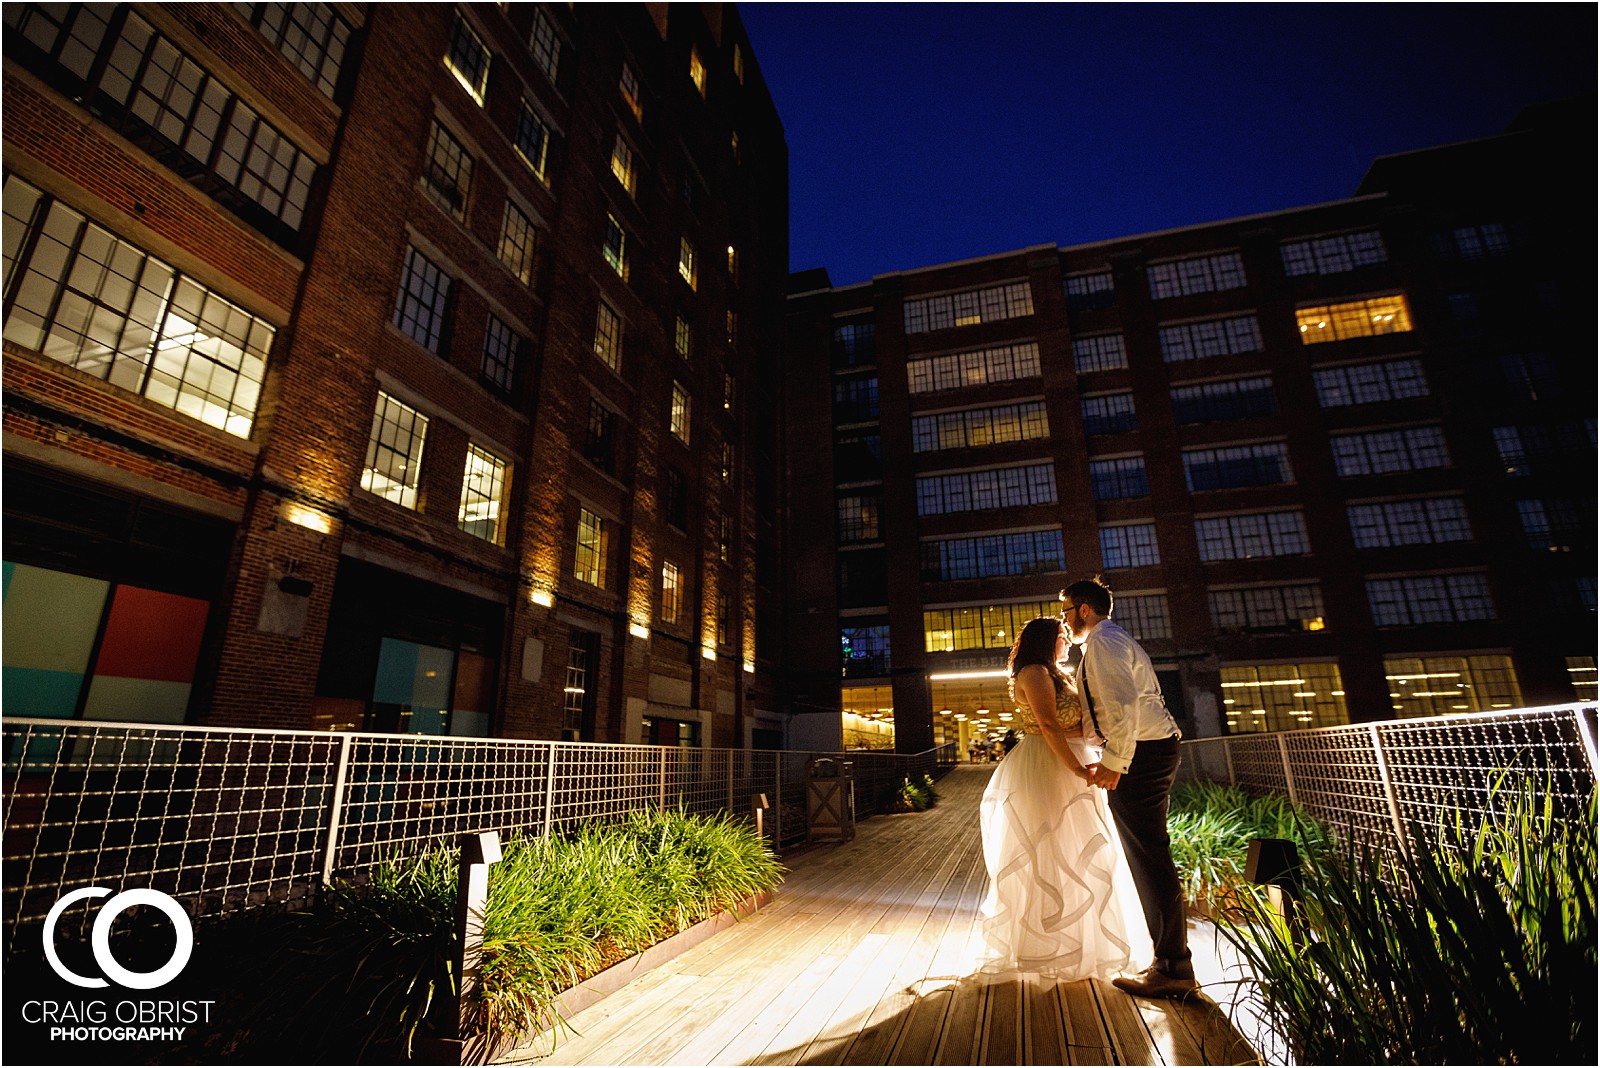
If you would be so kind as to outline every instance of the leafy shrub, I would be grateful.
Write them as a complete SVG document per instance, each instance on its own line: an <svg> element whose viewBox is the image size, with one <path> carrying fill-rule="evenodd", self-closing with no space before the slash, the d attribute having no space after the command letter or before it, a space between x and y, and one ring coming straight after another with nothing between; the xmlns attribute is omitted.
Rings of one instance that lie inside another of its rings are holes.
<svg viewBox="0 0 1600 1068"><path fill-rule="evenodd" d="M925 773L917 779L906 778L896 794L892 810L899 812L917 812L924 811L937 803L938 797L932 777Z"/></svg>
<svg viewBox="0 0 1600 1068"><path fill-rule="evenodd" d="M1172 792L1168 821L1172 852L1188 901L1215 906L1237 892L1243 881L1250 840L1260 838L1279 838L1294 841L1302 856L1317 856L1329 849L1332 838L1327 828L1278 794L1252 797L1241 788L1207 781L1177 783Z"/></svg>
<svg viewBox="0 0 1600 1068"><path fill-rule="evenodd" d="M1581 819L1564 819L1554 812L1551 792L1528 784L1494 792L1490 815L1476 828L1458 820L1432 842L1419 835L1412 840L1409 860L1390 860L1363 848L1351 856L1324 855L1306 868L1297 922L1292 926L1254 897L1244 900L1241 919L1220 925L1253 974L1255 996L1300 1063L1596 1063L1596 807L1592 791Z"/></svg>

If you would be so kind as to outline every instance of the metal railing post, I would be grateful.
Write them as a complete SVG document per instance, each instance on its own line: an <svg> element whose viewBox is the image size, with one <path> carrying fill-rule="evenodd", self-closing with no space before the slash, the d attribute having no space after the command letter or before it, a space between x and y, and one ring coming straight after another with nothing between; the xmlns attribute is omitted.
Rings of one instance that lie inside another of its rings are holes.
<svg viewBox="0 0 1600 1068"><path fill-rule="evenodd" d="M322 872L322 882L328 885L332 880L344 804L344 795L348 776L350 751L352 747L353 735L346 733L342 735L336 772Z"/></svg>
<svg viewBox="0 0 1600 1068"><path fill-rule="evenodd" d="M774 751L774 798L775 802L774 825L774 852L782 846L782 823L783 803L781 770L783 761L781 751Z"/></svg>
<svg viewBox="0 0 1600 1068"><path fill-rule="evenodd" d="M665 810L666 806L667 780L667 750L663 747L659 753L658 790L658 809Z"/></svg>
<svg viewBox="0 0 1600 1068"><path fill-rule="evenodd" d="M734 765L734 750L730 748L727 752L727 765L728 797L727 810L731 818L735 813L735 788Z"/></svg>
<svg viewBox="0 0 1600 1068"><path fill-rule="evenodd" d="M1222 742L1229 786L1233 787L1237 785L1232 755L1232 738L1224 738Z"/></svg>
<svg viewBox="0 0 1600 1068"><path fill-rule="evenodd" d="M1283 733L1277 733L1277 742L1286 784L1286 792L1291 804L1298 804L1286 741Z"/></svg>
<svg viewBox="0 0 1600 1068"><path fill-rule="evenodd" d="M1392 779L1387 766L1387 761L1382 747L1378 724L1374 723L1369 725L1369 734L1388 810L1393 831L1401 856L1409 860L1409 848L1399 810Z"/></svg>
<svg viewBox="0 0 1600 1068"><path fill-rule="evenodd" d="M1588 758L1592 777L1600 778L1600 750L1597 750L1596 725L1596 709L1589 707L1574 709L1573 714L1585 753Z"/></svg>
<svg viewBox="0 0 1600 1068"><path fill-rule="evenodd" d="M544 794L544 810L540 836L546 836L550 834L553 826L553 816L554 800L556 789L556 762L557 746L552 743L546 747L547 753L547 760L546 783Z"/></svg>

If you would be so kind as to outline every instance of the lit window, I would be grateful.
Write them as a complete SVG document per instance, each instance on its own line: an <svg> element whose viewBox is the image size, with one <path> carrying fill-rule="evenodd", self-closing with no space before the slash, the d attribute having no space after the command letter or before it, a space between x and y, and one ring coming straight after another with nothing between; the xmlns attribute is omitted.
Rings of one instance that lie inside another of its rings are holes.
<svg viewBox="0 0 1600 1068"><path fill-rule="evenodd" d="M684 444L688 444L690 429L690 396L686 388L681 383L673 382L669 418L669 431Z"/></svg>
<svg viewBox="0 0 1600 1068"><path fill-rule="evenodd" d="M1412 327L1404 295L1387 296L1336 304L1304 307L1297 310L1296 316L1301 339L1305 345L1410 331Z"/></svg>
<svg viewBox="0 0 1600 1068"><path fill-rule="evenodd" d="M608 213L603 240L603 253L606 261L625 282L628 277L628 265L626 257L626 236L616 217Z"/></svg>
<svg viewBox="0 0 1600 1068"><path fill-rule="evenodd" d="M736 41L732 47L732 64L733 72L737 80L742 84L744 80L744 62L742 49Z"/></svg>
<svg viewBox="0 0 1600 1068"><path fill-rule="evenodd" d="M549 142L549 130L546 124L524 99L521 105L514 142L517 153L541 181L547 181L546 170Z"/></svg>
<svg viewBox="0 0 1600 1068"><path fill-rule="evenodd" d="M537 63L553 85L557 79L560 50L560 43L553 25L543 11L537 11L530 37L530 48Z"/></svg>
<svg viewBox="0 0 1600 1068"><path fill-rule="evenodd" d="M706 70L697 50L692 48L690 56L689 73L691 80L702 97L706 95Z"/></svg>
<svg viewBox="0 0 1600 1068"><path fill-rule="evenodd" d="M687 237L680 240L680 257L678 266L679 274L688 284L692 290L697 287L697 272L695 252Z"/></svg>
<svg viewBox="0 0 1600 1068"><path fill-rule="evenodd" d="M13 302L4 321L4 341L37 352L241 438L249 438L275 328L12 175L4 181L6 275Z"/></svg>
<svg viewBox="0 0 1600 1068"><path fill-rule="evenodd" d="M502 393L510 393L514 387L519 350L523 340L494 314L490 313L487 321L481 370L484 380Z"/></svg>
<svg viewBox="0 0 1600 1068"><path fill-rule="evenodd" d="M1030 620L1042 616L1059 616L1060 602L1029 601L1017 603L983 604L924 610L925 652L952 652L973 649L1009 649L1022 629Z"/></svg>
<svg viewBox="0 0 1600 1068"><path fill-rule="evenodd" d="M875 495L846 495L839 498L837 504L838 534L840 542L865 541L876 540L879 536L879 498Z"/></svg>
<svg viewBox="0 0 1600 1068"><path fill-rule="evenodd" d="M497 256L516 276L525 285L532 285L536 231L531 219L508 200L504 211L497 249Z"/></svg>
<svg viewBox="0 0 1600 1068"><path fill-rule="evenodd" d="M1565 658L1570 681L1575 697L1580 701L1592 703L1600 696L1600 681L1597 677L1596 657L1590 655L1570 656Z"/></svg>
<svg viewBox="0 0 1600 1068"><path fill-rule="evenodd" d="M627 192L632 195L635 189L634 153L619 133L615 138L610 163L612 173Z"/></svg>
<svg viewBox="0 0 1600 1068"><path fill-rule="evenodd" d="M1396 718L1432 717L1521 707L1523 700L1511 657L1501 654L1385 657L1383 669Z"/></svg>
<svg viewBox="0 0 1600 1068"><path fill-rule="evenodd" d="M728 309L725 315L725 333L727 342L730 346L736 344L738 327L738 318L736 313L732 309Z"/></svg>
<svg viewBox="0 0 1600 1068"><path fill-rule="evenodd" d="M1034 308L1030 284L1024 281L986 288L906 301L903 308L904 327L907 334L921 333L969 325L994 322L1034 315Z"/></svg>
<svg viewBox="0 0 1600 1068"><path fill-rule="evenodd" d="M445 61L447 67L463 87L479 105L483 105L491 54L476 33L472 30L461 10L456 10L449 49Z"/></svg>
<svg viewBox="0 0 1600 1068"><path fill-rule="evenodd" d="M724 387L723 410L731 415L734 411L735 404L736 380L733 374L724 372Z"/></svg>
<svg viewBox="0 0 1600 1068"><path fill-rule="evenodd" d="M721 448L721 463L720 467L721 479L725 484L731 482L733 474L734 450L732 443L724 441Z"/></svg>
<svg viewBox="0 0 1600 1068"><path fill-rule="evenodd" d="M450 134L438 120L433 121L422 177L425 187L434 200L459 220L464 219L472 168L472 160L460 142Z"/></svg>
<svg viewBox="0 0 1600 1068"><path fill-rule="evenodd" d="M619 315L603 301L598 303L594 341L594 351L597 357L614 371L619 370L622 333L622 325Z"/></svg>
<svg viewBox="0 0 1600 1068"><path fill-rule="evenodd" d="M606 586L609 530L605 520L584 508L580 508L576 544L574 578L602 589Z"/></svg>
<svg viewBox="0 0 1600 1068"><path fill-rule="evenodd" d="M451 280L442 270L415 248L409 248L393 320L396 326L423 346L436 353L440 352Z"/></svg>
<svg viewBox="0 0 1600 1068"><path fill-rule="evenodd" d="M682 315L676 317L674 337L675 350L681 355L687 358L691 355L692 341L692 331L690 325Z"/></svg>
<svg viewBox="0 0 1600 1068"><path fill-rule="evenodd" d="M914 452L959 448L985 447L1029 440L1041 440L1049 437L1049 427L1044 404L1041 400L913 417L912 424Z"/></svg>
<svg viewBox="0 0 1600 1068"><path fill-rule="evenodd" d="M422 457L428 423L427 417L388 394L379 391L361 482L362 489L409 509L416 509Z"/></svg>
<svg viewBox="0 0 1600 1068"><path fill-rule="evenodd" d="M663 623L674 624L679 622L682 605L682 586L680 569L672 562L663 562L661 574L662 589L661 604L661 619Z"/></svg>
<svg viewBox="0 0 1600 1068"><path fill-rule="evenodd" d="M463 478L462 495L458 520L459 527L468 533L497 545L503 544L503 530L499 521L502 500L505 486L507 465L497 457L473 444L469 444Z"/></svg>
<svg viewBox="0 0 1600 1068"><path fill-rule="evenodd" d="M1251 664L1225 664L1221 666L1221 685L1227 732L1231 734L1255 733L1341 725L1349 722L1340 670L1335 662L1257 665Z"/></svg>
<svg viewBox="0 0 1600 1068"><path fill-rule="evenodd" d="M625 102L636 120L642 120L642 98L637 77L631 66L624 64L621 71L619 87Z"/></svg>
<svg viewBox="0 0 1600 1068"><path fill-rule="evenodd" d="M926 393L966 388L1039 377L1040 373L1039 346L1030 341L978 350L911 360L907 365L909 392ZM875 360L874 328L871 322L841 324L834 328L833 343L835 362L844 365L871 363Z"/></svg>
<svg viewBox="0 0 1600 1068"><path fill-rule="evenodd" d="M330 99L334 96L346 48L353 31L351 25L326 2L305 3L256 3L236 5L274 46Z"/></svg>
<svg viewBox="0 0 1600 1068"><path fill-rule="evenodd" d="M727 269L731 280L737 283L739 257L735 246L729 245L727 248Z"/></svg>

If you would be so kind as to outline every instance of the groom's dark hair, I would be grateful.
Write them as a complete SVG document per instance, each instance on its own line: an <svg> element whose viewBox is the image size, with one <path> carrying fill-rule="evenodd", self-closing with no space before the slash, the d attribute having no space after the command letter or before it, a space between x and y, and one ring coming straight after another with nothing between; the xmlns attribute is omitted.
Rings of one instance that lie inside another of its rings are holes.
<svg viewBox="0 0 1600 1068"><path fill-rule="evenodd" d="M1064 601L1069 598L1076 604L1086 604L1100 617L1110 617L1112 610L1113 596L1111 590L1104 582L1101 576L1097 575L1092 578L1075 582L1060 592L1059 598Z"/></svg>

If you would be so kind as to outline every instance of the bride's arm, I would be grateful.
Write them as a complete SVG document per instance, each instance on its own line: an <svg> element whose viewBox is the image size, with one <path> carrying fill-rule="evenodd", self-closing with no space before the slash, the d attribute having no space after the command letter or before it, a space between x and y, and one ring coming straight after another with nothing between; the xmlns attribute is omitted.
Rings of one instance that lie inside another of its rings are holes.
<svg viewBox="0 0 1600 1068"><path fill-rule="evenodd" d="M1067 740L1069 736L1057 717L1054 684L1047 670L1042 665L1034 664L1023 668L1015 677L1015 688L1018 694L1027 704L1041 730L1042 736L1053 752L1071 772L1088 781L1088 773L1076 756Z"/></svg>

